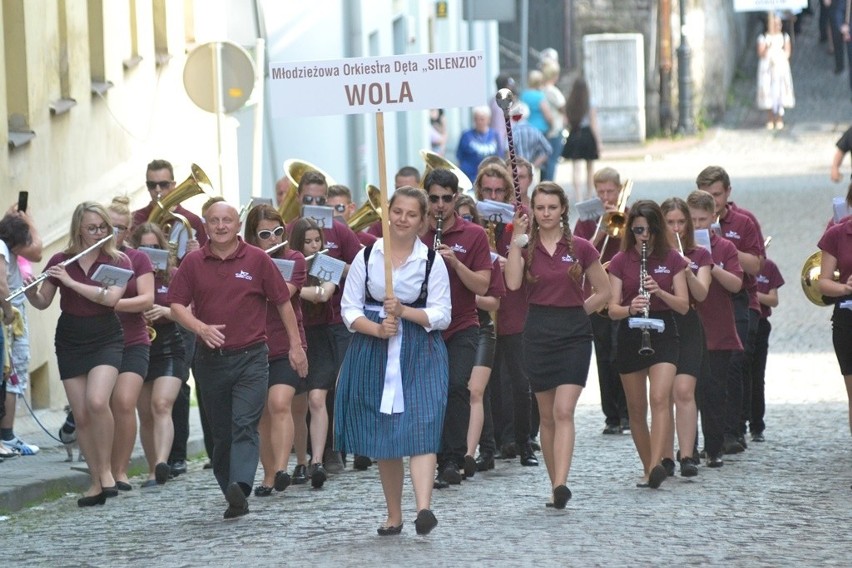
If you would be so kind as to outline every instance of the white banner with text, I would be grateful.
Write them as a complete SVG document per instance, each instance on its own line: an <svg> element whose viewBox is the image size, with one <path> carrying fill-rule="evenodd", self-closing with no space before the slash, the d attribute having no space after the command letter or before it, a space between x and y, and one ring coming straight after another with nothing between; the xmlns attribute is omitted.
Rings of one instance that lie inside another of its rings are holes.
<svg viewBox="0 0 852 568"><path fill-rule="evenodd" d="M386 112L474 106L482 105L487 100L485 69L482 50L467 52L422 54L301 62L274 62L270 64L269 79L272 117L277 118Z"/></svg>
<svg viewBox="0 0 852 568"><path fill-rule="evenodd" d="M808 4L808 0L734 0L734 8L735 12L769 11L777 10L800 10L806 8Z"/></svg>

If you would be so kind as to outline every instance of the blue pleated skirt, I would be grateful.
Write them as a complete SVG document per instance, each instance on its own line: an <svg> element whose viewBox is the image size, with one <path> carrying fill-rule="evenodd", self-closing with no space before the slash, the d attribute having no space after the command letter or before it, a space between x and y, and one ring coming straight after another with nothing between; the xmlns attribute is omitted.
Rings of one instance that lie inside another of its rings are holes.
<svg viewBox="0 0 852 568"><path fill-rule="evenodd" d="M427 332L421 325L400 319L402 337L400 361L404 403L404 412L384 415L379 411L383 391L388 341L356 333L348 349L341 368L336 391L334 416L335 448L345 453L363 455L378 459L390 459L408 456L435 453L439 450L448 392L448 359L446 347L439 331ZM367 311L366 317L375 322L379 321L378 312Z"/></svg>

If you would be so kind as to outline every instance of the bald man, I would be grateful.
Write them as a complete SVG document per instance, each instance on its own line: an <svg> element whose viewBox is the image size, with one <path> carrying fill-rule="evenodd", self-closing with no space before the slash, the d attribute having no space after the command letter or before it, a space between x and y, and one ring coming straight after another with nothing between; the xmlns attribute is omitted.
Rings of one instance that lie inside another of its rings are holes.
<svg viewBox="0 0 852 568"><path fill-rule="evenodd" d="M307 359L301 344L296 317L292 308L289 289L269 256L260 249L246 244L238 235L241 225L237 208L225 202L216 202L204 213L209 239L205 246L186 255L170 284L169 295L173 319L196 334L195 376L210 423L214 447L212 461L214 473L228 503L224 518L230 519L245 515L249 510L247 500L253 484L259 459L257 426L265 403L268 384L266 321L267 302L276 305L290 340L289 362L301 377L307 376Z"/></svg>

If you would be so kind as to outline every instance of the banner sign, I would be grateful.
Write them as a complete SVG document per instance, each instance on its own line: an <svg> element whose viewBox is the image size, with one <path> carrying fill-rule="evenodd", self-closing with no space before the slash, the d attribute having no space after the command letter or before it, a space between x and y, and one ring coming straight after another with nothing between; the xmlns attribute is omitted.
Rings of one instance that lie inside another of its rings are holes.
<svg viewBox="0 0 852 568"><path fill-rule="evenodd" d="M420 54L335 60L271 63L269 71L270 103L273 117L278 118L405 111L482 105L487 100L484 56L482 51Z"/></svg>
<svg viewBox="0 0 852 568"><path fill-rule="evenodd" d="M806 8L808 4L808 0L734 0L734 12L746 12L763 11L765 12L777 10L800 10Z"/></svg>

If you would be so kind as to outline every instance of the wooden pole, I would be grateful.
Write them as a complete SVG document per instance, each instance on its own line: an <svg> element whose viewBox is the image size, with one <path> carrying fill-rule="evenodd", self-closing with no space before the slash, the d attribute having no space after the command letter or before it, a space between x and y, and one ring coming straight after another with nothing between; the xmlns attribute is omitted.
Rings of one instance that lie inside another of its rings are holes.
<svg viewBox="0 0 852 568"><path fill-rule="evenodd" d="M391 248L391 237L389 216L387 174L385 155L384 125L383 112L377 112L376 117L377 151L378 155L379 183L381 199L382 225L382 231L384 247L383 252L384 260L385 278L386 298L390 298L394 296L393 292Z"/></svg>

